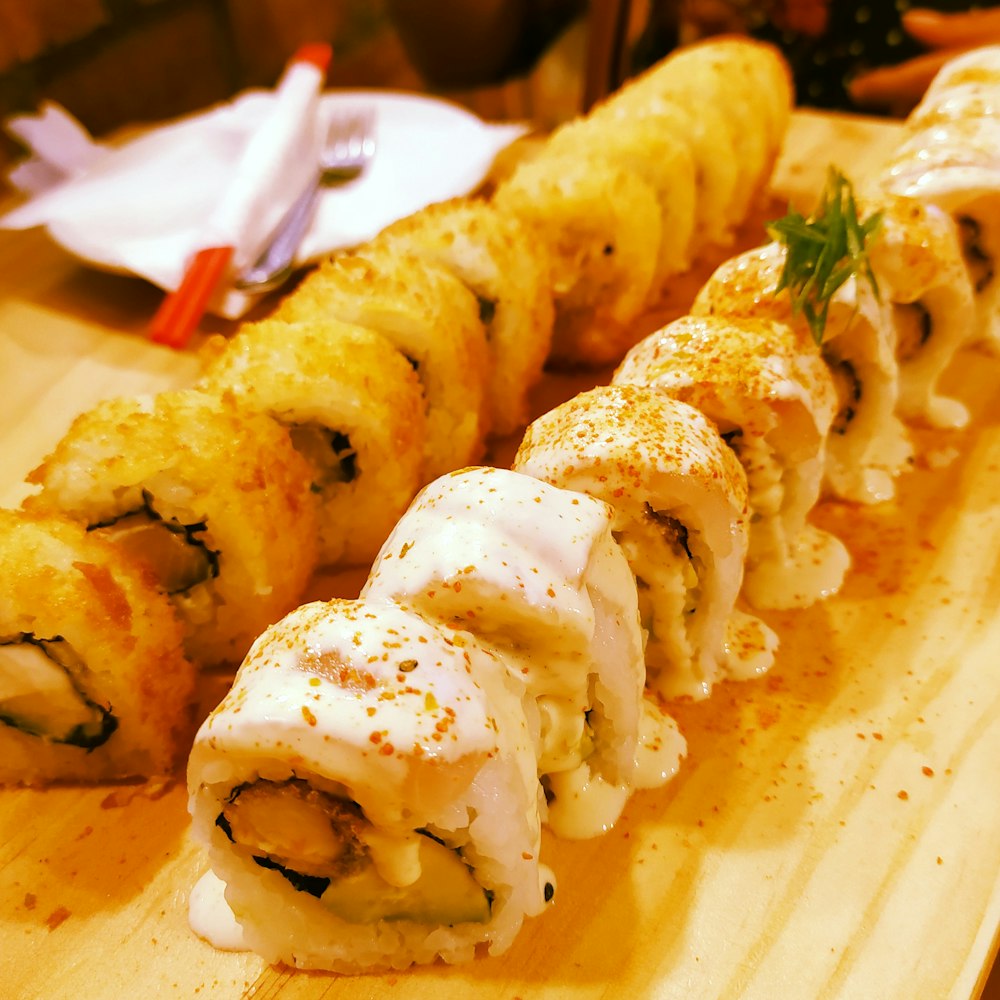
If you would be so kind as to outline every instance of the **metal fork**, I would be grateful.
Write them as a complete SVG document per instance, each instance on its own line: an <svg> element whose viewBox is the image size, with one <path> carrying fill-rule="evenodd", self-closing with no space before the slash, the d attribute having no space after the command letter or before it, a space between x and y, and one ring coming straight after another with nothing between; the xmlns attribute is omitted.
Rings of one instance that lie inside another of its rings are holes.
<svg viewBox="0 0 1000 1000"><path fill-rule="evenodd" d="M312 220L321 188L325 186L350 182L362 174L375 154L375 111L369 107L360 107L352 111L333 115L330 120L315 176L283 218L269 244L257 261L236 278L235 287L243 291L262 292L279 287L292 273L295 254Z"/></svg>

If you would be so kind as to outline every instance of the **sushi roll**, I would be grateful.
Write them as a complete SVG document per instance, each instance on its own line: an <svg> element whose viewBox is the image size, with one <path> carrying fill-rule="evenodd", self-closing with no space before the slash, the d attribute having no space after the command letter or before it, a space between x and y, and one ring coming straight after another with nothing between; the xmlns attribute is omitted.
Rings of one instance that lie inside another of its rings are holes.
<svg viewBox="0 0 1000 1000"><path fill-rule="evenodd" d="M632 789L640 782L637 759L648 762L653 744L674 757L650 777L658 784L675 771L684 745L674 726L660 714L643 719L644 666L635 581L612 533L612 511L606 504L519 473L495 468L472 468L444 476L424 489L386 542L362 593L367 599L394 600L447 627L466 630L499 653L539 714L538 770L549 799L548 824L559 836L581 838L604 832L615 823Z"/></svg>
<svg viewBox="0 0 1000 1000"><path fill-rule="evenodd" d="M664 130L654 117L639 115L612 123L608 117L595 115L577 119L561 126L548 138L546 148L549 153L576 156L587 162L598 156L607 156L630 169L649 184L657 199L660 211L660 240L649 298L656 301L670 278L686 270L691 262L691 246L694 233L697 193L694 158L687 142L675 132Z"/></svg>
<svg viewBox="0 0 1000 1000"><path fill-rule="evenodd" d="M311 489L312 469L293 447L287 430L269 417L240 407L234 401L192 390L179 390L154 396L105 400L79 416L43 463L29 474L28 481L41 489L24 500L25 508L38 512L64 512L143 561L151 568L185 624L187 654L201 665L238 663L261 630L297 604L315 567L317 528L316 498Z"/></svg>
<svg viewBox="0 0 1000 1000"><path fill-rule="evenodd" d="M1000 253L1000 172L995 153L1000 143L1000 117L995 113L1000 102L1000 46L987 46L956 57L942 67L905 123L906 136L888 159L878 179L883 189L892 194L913 198L947 212L958 226L964 259L974 292L976 318L969 341L983 345L995 353L1000 352L1000 286L997 276L997 260Z"/></svg>
<svg viewBox="0 0 1000 1000"><path fill-rule="evenodd" d="M646 636L645 657L649 689L664 698L706 698L720 679L754 677L770 668L778 640L760 620L736 609L748 543L747 479L742 466L712 424L698 410L659 391L638 385L611 385L587 391L553 409L529 425L512 468L567 489L579 490L606 501L613 509L611 528L636 578L642 623Z"/></svg>
<svg viewBox="0 0 1000 1000"><path fill-rule="evenodd" d="M68 518L0 509L0 784L48 785L57 782L102 782L167 776L174 770L193 730L194 668L182 649L183 632L170 603L145 568L122 554L117 548Z"/></svg>
<svg viewBox="0 0 1000 1000"><path fill-rule="evenodd" d="M964 427L970 417L963 402L940 393L939 382L957 352L965 344L975 316L974 291L963 259L960 234L954 221L939 209L910 198L875 196L874 201L882 218L880 237L869 251L883 299L888 305L894 330L899 389L897 411L903 419L948 428Z"/></svg>
<svg viewBox="0 0 1000 1000"><path fill-rule="evenodd" d="M298 967L349 972L446 960L470 960L480 944L496 955L508 948L526 916L539 914L554 891L550 873L539 862L540 834L539 795L532 738L518 688L499 659L466 634L445 630L393 604L335 601L304 605L263 633L240 668L231 690L200 728L189 760L188 783L194 835L207 849L212 872L192 895L191 924L204 935L215 936L211 905L219 885L249 947L269 961Z"/></svg>
<svg viewBox="0 0 1000 1000"><path fill-rule="evenodd" d="M1000 45L985 45L954 56L940 68L927 88L921 101L909 115L907 123L911 128L924 127L959 118L996 116L1000 107L997 96L1000 91Z"/></svg>
<svg viewBox="0 0 1000 1000"><path fill-rule="evenodd" d="M721 198L711 206L719 222L715 234L716 241L728 242L733 228L745 219L753 201L768 180L783 141L793 102L791 74L777 48L746 38L729 37L711 39L679 49L630 82L607 103L631 109L663 101L694 110L694 118L701 118L708 108L708 117L692 124L693 132L709 128L718 136L737 175L731 182L712 193Z"/></svg>
<svg viewBox="0 0 1000 1000"><path fill-rule="evenodd" d="M750 530L742 593L756 608L802 608L839 591L849 563L849 554L839 539L809 523L808 516L819 499L824 467L824 448L837 403L832 378L812 338L780 323L766 320L736 320L713 316L686 316L669 324L634 347L613 376L614 385L638 384L653 387L696 408L709 418L739 459L747 476Z"/></svg>
<svg viewBox="0 0 1000 1000"><path fill-rule="evenodd" d="M835 385L837 404L827 443L823 486L831 495L864 503L878 503L894 497L897 477L908 467L914 450L907 430L896 411L899 395L899 373L893 323L868 286L851 276L830 299L821 351ZM800 344L814 336L804 316L795 313L789 293L780 288L788 250L782 243L774 242L739 255L721 264L699 292L691 308L691 315L735 319L760 318L794 326Z"/></svg>
<svg viewBox="0 0 1000 1000"><path fill-rule="evenodd" d="M245 407L264 412L287 426L293 444L312 466L311 489L319 499L319 562L325 566L368 564L423 482L423 449L426 433L422 390L412 366L385 338L369 330L332 320L303 325L272 319L243 325L237 335L225 341L207 365L197 386L207 392L232 394Z"/></svg>
<svg viewBox="0 0 1000 1000"><path fill-rule="evenodd" d="M387 247L368 244L354 253L337 255L325 261L280 303L274 318L294 323L319 326L331 319L367 328L381 335L406 357L417 373L424 392L427 431L423 458L426 481L481 458L488 426L489 357L479 305L474 294L448 270L417 257L393 252Z"/></svg>
<svg viewBox="0 0 1000 1000"><path fill-rule="evenodd" d="M708 102L692 105L627 85L590 112L590 119L604 130L639 129L682 139L689 149L694 170L693 225L688 251L693 258L711 246L724 246L731 243L737 214L730 206L735 202L737 188L741 181L740 166L733 153L733 140L722 109Z"/></svg>
<svg viewBox="0 0 1000 1000"><path fill-rule="evenodd" d="M489 352L487 388L492 433L506 435L527 424L529 391L540 379L552 337L554 310L549 283L549 263L543 247L531 239L525 227L513 216L501 213L491 202L480 198L457 198L429 206L385 228L376 239L392 252L420 257L448 268L472 291L478 303Z"/></svg>
<svg viewBox="0 0 1000 1000"><path fill-rule="evenodd" d="M1000 120L993 118L973 118L954 121L915 133L896 150L882 177L882 185L889 193L916 199L949 213L959 229L963 256L975 296L976 317L969 341L984 345L994 352L1000 351L1000 300L998 296L997 261L1000 250L1000 225L997 221L1000 198L1000 172L995 161L995 150L1000 142Z"/></svg>
<svg viewBox="0 0 1000 1000"><path fill-rule="evenodd" d="M545 151L520 165L495 191L493 199L498 209L521 220L531 234L531 240L544 248L552 263L551 279L556 318L549 360L564 366L598 366L618 361L634 340L632 324L645 307L653 287L661 239L661 210L654 189L628 166L603 154L585 159L578 155Z"/></svg>
<svg viewBox="0 0 1000 1000"><path fill-rule="evenodd" d="M746 217L753 199L768 179L779 150L791 105L791 93L788 74L776 50L744 40L728 39L687 46L655 66L633 84L633 98L644 93L668 98L680 104L697 107L710 104L723 110L721 128L725 131L741 179L734 187L725 212L730 225L737 225Z"/></svg>

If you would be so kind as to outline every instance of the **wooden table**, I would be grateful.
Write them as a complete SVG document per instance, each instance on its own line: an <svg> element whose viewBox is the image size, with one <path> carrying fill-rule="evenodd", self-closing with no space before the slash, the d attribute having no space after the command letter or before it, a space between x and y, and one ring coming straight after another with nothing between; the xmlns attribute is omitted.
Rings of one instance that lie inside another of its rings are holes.
<svg viewBox="0 0 1000 1000"><path fill-rule="evenodd" d="M437 966L397 975L349 978L271 968L253 955L217 952L188 931L186 894L206 865L190 838L183 785L0 791L0 996L15 998L228 997L587 998L935 998L976 996L995 951L1000 920L1000 562L1000 361L972 353L959 359L950 381L976 412L973 427L957 434L918 432L923 458L902 482L900 502L871 510L827 503L817 516L851 545L855 567L841 596L808 611L767 616L783 640L777 664L764 680L722 686L708 702L677 709L691 752L680 776L662 791L636 795L617 829L597 841L544 843L561 885L552 911L528 924L508 955L453 968ZM103 397L187 383L195 371L192 357L151 346L141 332L160 295L139 281L95 273L75 263L39 233L0 233L0 455L0 504L17 504L26 491L21 479L57 440L75 414ZM892 125L798 113L774 185L807 209L831 158L854 174L892 138ZM579 380L548 377L535 398L538 412L581 388ZM316 580L316 595L357 592L360 576ZM698 276L674 291L673 307L682 308ZM206 705L222 689L206 686Z"/></svg>

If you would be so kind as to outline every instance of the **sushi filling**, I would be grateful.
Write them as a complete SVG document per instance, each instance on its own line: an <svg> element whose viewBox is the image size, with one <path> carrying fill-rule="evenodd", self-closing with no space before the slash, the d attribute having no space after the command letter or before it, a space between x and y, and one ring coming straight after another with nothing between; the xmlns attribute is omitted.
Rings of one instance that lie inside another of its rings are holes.
<svg viewBox="0 0 1000 1000"><path fill-rule="evenodd" d="M289 429L293 445L310 463L317 472L313 487L316 492L321 492L333 485L353 482L358 476L357 453L347 435L315 423L292 424Z"/></svg>
<svg viewBox="0 0 1000 1000"><path fill-rule="evenodd" d="M424 830L393 834L377 829L368 821L358 803L312 787L308 782L294 778L280 783L263 779L235 788L215 822L231 843L247 850L257 865L277 872L297 890L318 898L333 914L350 923L403 920L439 923L487 922L490 918L492 895L479 884L460 854Z"/></svg>
<svg viewBox="0 0 1000 1000"><path fill-rule="evenodd" d="M29 632L0 639L0 722L51 742L76 746L90 751L104 744L117 729L118 721L109 709L95 702L86 690L87 668L71 646L61 637L41 639Z"/></svg>
<svg viewBox="0 0 1000 1000"><path fill-rule="evenodd" d="M694 649L687 635L687 628L697 610L700 597L700 568L690 549L688 530L679 519L646 503L641 520L635 520L625 529L613 532L635 573L641 624L647 634L647 661L654 667L688 669Z"/></svg>
<svg viewBox="0 0 1000 1000"><path fill-rule="evenodd" d="M166 593L171 596L184 593L219 574L219 552L209 548L199 536L208 529L204 520L185 524L174 518L165 518L154 509L154 497L144 489L142 506L114 518L89 525L88 530L102 535L131 555L146 563L152 568Z"/></svg>
<svg viewBox="0 0 1000 1000"><path fill-rule="evenodd" d="M968 216L961 216L958 220L963 254L975 291L980 294L991 284L995 273L993 259L983 247L981 226L978 221Z"/></svg>
<svg viewBox="0 0 1000 1000"><path fill-rule="evenodd" d="M537 699L540 723L540 745L538 767L539 773L550 773L572 770L576 768L594 752L594 735L589 723L590 712L583 710L569 699L543 695Z"/></svg>
<svg viewBox="0 0 1000 1000"><path fill-rule="evenodd" d="M846 360L828 356L826 359L832 376L839 407L830 428L831 433L844 435L857 414L857 408L861 401L863 393L862 383L853 364Z"/></svg>
<svg viewBox="0 0 1000 1000"><path fill-rule="evenodd" d="M495 316L497 305L497 301L480 295L476 295L479 311L479 318L484 327L489 327L492 323Z"/></svg>
<svg viewBox="0 0 1000 1000"><path fill-rule="evenodd" d="M784 466L779 460L775 451L765 438L739 434L731 438L724 435L740 462L746 475L748 491L748 505L751 512L751 523L756 523L777 517L783 509L785 502Z"/></svg>
<svg viewBox="0 0 1000 1000"><path fill-rule="evenodd" d="M907 361L915 358L929 340L932 332L932 318L928 309L918 302L904 304L895 304L893 310L896 335L896 354L899 361Z"/></svg>

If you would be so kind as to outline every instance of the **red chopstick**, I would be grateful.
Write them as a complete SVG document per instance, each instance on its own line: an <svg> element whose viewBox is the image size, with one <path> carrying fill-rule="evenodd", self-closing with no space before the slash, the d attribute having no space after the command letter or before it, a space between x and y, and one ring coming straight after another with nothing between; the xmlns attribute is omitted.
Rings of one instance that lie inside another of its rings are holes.
<svg viewBox="0 0 1000 1000"><path fill-rule="evenodd" d="M232 246L204 248L193 257L178 288L165 297L150 324L149 335L154 342L179 349L187 345L205 311L210 298L223 279L234 251ZM332 53L331 47L325 43L310 43L300 47L288 64L309 63L326 73Z"/></svg>
<svg viewBox="0 0 1000 1000"><path fill-rule="evenodd" d="M155 342L176 348L182 348L186 346L204 313L209 299L221 280L233 253L233 247L216 247L198 251L188 268L180 285L175 291L166 296L151 323L149 333L151 339Z"/></svg>

